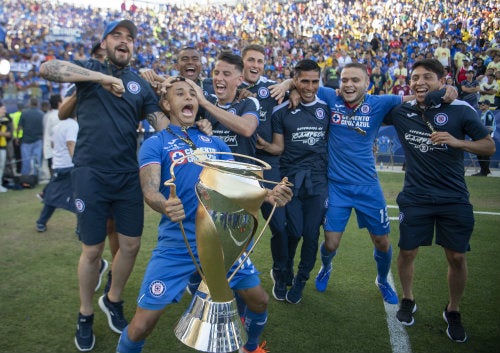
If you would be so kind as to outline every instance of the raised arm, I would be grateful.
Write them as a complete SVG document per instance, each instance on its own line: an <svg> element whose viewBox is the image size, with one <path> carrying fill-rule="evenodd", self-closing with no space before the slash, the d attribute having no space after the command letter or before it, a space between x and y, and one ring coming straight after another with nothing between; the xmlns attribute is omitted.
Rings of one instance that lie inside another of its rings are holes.
<svg viewBox="0 0 500 353"><path fill-rule="evenodd" d="M101 84L104 88L120 98L125 90L121 79L95 71L87 69L66 61L54 59L55 60L50 60L44 63L40 67L40 75L47 80L57 82L83 82L88 81Z"/></svg>
<svg viewBox="0 0 500 353"><path fill-rule="evenodd" d="M246 114L239 116L218 107L206 99L201 88L197 85L192 80L186 79L196 91L199 104L202 107L212 116L216 118L219 122L232 131L244 137L251 137L255 132L258 126L258 120L253 114Z"/></svg>

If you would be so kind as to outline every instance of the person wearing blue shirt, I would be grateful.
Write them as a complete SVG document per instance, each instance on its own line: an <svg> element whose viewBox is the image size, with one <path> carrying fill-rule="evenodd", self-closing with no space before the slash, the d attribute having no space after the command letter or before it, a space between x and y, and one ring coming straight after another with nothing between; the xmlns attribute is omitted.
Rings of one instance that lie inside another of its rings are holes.
<svg viewBox="0 0 500 353"><path fill-rule="evenodd" d="M144 142L139 152L140 178L145 200L150 207L162 215L158 228L158 241L146 270L138 298L138 305L134 316L129 325L122 332L117 347L117 353L137 353L142 351L147 336L151 333L167 306L181 300L190 277L196 268L185 242L179 222L182 221L188 243L196 259L199 263L195 232L196 213L198 206L198 200L195 189L202 167L194 163L182 162L174 166L175 174L176 194L174 198L170 193L170 187L164 186L163 181L171 179L170 169L177 156L188 156L192 159L197 158L193 154L195 150L211 153L207 158L218 159L232 159L231 155L215 154L215 152L230 152L230 148L218 137L204 135L194 124L200 100L201 89L192 81L179 78L165 91L160 100L160 105L170 118L170 125ZM265 352L263 345L259 345L259 338L267 320L267 305L268 297L260 283L259 273L249 258L230 282L230 286L244 300L248 307L245 316L245 325L248 335L248 339L241 351L260 353ZM291 199L291 189L283 185L277 185L273 190L269 190L266 201L282 206ZM235 269L235 264L229 272L228 277Z"/></svg>
<svg viewBox="0 0 500 353"><path fill-rule="evenodd" d="M326 101L331 110L330 128L328 142L328 176L329 194L328 207L325 224L325 239L320 248L322 266L316 278L316 289L322 293L326 290L332 268L332 260L336 253L353 208L356 212L359 228L367 228L374 245L374 257L377 267L376 283L385 301L395 305L398 301L397 295L388 282L388 278L392 256L392 248L389 241L390 224L385 200L375 167L373 144L384 117L390 109L402 103L402 96L391 95L373 96L366 93L369 83L369 77L365 65L357 63L346 64L341 73L340 96L331 89L322 87L318 92L318 97Z"/></svg>

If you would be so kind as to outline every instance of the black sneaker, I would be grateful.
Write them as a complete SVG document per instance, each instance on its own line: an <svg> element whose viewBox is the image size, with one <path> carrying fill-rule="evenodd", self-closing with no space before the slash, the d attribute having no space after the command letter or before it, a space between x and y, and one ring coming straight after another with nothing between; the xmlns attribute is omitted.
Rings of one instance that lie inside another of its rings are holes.
<svg viewBox="0 0 500 353"><path fill-rule="evenodd" d="M273 284L272 293L274 298L279 301L284 301L286 298L286 294L287 290L285 282L279 279L274 270L275 269L271 269L270 272L270 276L273 282Z"/></svg>
<svg viewBox="0 0 500 353"><path fill-rule="evenodd" d="M294 282L290 290L287 291L286 296L286 301L292 304L298 304L302 299L302 293L305 286L305 282L300 281L296 281L294 278Z"/></svg>
<svg viewBox="0 0 500 353"><path fill-rule="evenodd" d="M101 258L101 263L99 273L98 282L96 286L95 291L96 292L98 291L102 283L102 278L104 274L104 273L108 268L109 266L108 261L103 258Z"/></svg>
<svg viewBox="0 0 500 353"><path fill-rule="evenodd" d="M85 316L79 313L77 327L74 341L76 346L78 350L84 352L92 350L95 344L95 337L93 333L92 327L93 323L94 315Z"/></svg>
<svg viewBox="0 0 500 353"><path fill-rule="evenodd" d="M124 318L123 311L123 301L116 303L110 302L106 294L100 297L98 301L99 306L106 315L108 319L108 324L111 329L115 332L121 334L123 330L128 324L127 320Z"/></svg>
<svg viewBox="0 0 500 353"><path fill-rule="evenodd" d="M403 298L401 302L399 310L397 312L396 316L399 322L404 325L406 326L410 326L414 324L414 320L413 313L415 313L417 309L417 307L415 301L409 299Z"/></svg>
<svg viewBox="0 0 500 353"><path fill-rule="evenodd" d="M47 229L46 225L40 223L36 223L36 226L37 232L45 232Z"/></svg>
<svg viewBox="0 0 500 353"><path fill-rule="evenodd" d="M462 326L460 313L456 311L447 311L447 305L443 313L443 319L447 322L448 326L446 332L448 337L452 340L456 342L462 343L466 341L468 337L463 326Z"/></svg>

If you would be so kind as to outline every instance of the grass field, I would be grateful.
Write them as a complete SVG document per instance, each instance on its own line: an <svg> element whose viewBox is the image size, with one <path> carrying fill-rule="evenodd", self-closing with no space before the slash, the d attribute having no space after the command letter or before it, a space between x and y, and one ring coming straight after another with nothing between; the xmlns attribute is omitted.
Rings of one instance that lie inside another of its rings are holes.
<svg viewBox="0 0 500 353"><path fill-rule="evenodd" d="M76 271L81 246L74 235L75 215L59 209L52 218L45 233L36 233L35 222L43 205L34 196L43 186L31 190L11 191L0 196L0 353L52 352L57 353L77 352L73 340L79 303ZM263 336L271 353L332 352L392 352L383 301L374 283L376 274L372 246L365 230L359 230L352 217L334 264L334 269L330 285L325 293L316 293L313 280L308 281L301 304L292 305L270 299L268 324ZM475 230L471 242L472 251L468 254L469 278L461 309L464 324L470 336L469 343L455 344L447 338L445 332L446 326L441 315L447 301L446 266L443 250L436 246L421 249L417 258L414 291L419 309L415 315L416 324L406 330L413 353L431 353L500 352L500 215L477 214ZM186 295L180 304L169 306L154 332L147 341L144 352L196 352L178 342L173 333L173 328L190 300ZM126 316L131 318L135 309L135 301L145 267L156 240L156 227L159 216L146 207L146 223L141 250L135 268L124 293ZM500 212L500 178L476 178L466 177L475 211ZM98 309L96 296L94 329L97 344L92 352L114 352L118 336L109 329L104 314ZM252 257L260 271L264 287L270 292L272 283L269 277L271 262L268 237L266 233ZM403 174L382 172L380 176L388 204L395 205L395 198L402 186ZM402 293L396 268L398 229L397 221L393 220L391 238L394 245L393 274L398 293ZM389 209L390 215L397 218L398 209ZM321 265L317 262L312 278ZM104 257L111 259L107 249Z"/></svg>

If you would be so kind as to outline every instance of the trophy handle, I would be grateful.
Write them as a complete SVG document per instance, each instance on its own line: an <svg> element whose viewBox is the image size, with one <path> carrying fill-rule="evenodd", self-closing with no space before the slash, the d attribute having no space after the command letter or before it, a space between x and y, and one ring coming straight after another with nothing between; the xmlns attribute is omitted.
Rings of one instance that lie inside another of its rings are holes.
<svg viewBox="0 0 500 353"><path fill-rule="evenodd" d="M197 271L200 275L203 281L205 281L205 277L193 253L186 235L183 225L182 221L178 221L181 231L186 247L192 259ZM172 178L166 181L165 181L164 185L170 187L170 194L169 198L177 198L175 181L175 177L172 173L173 177Z"/></svg>

